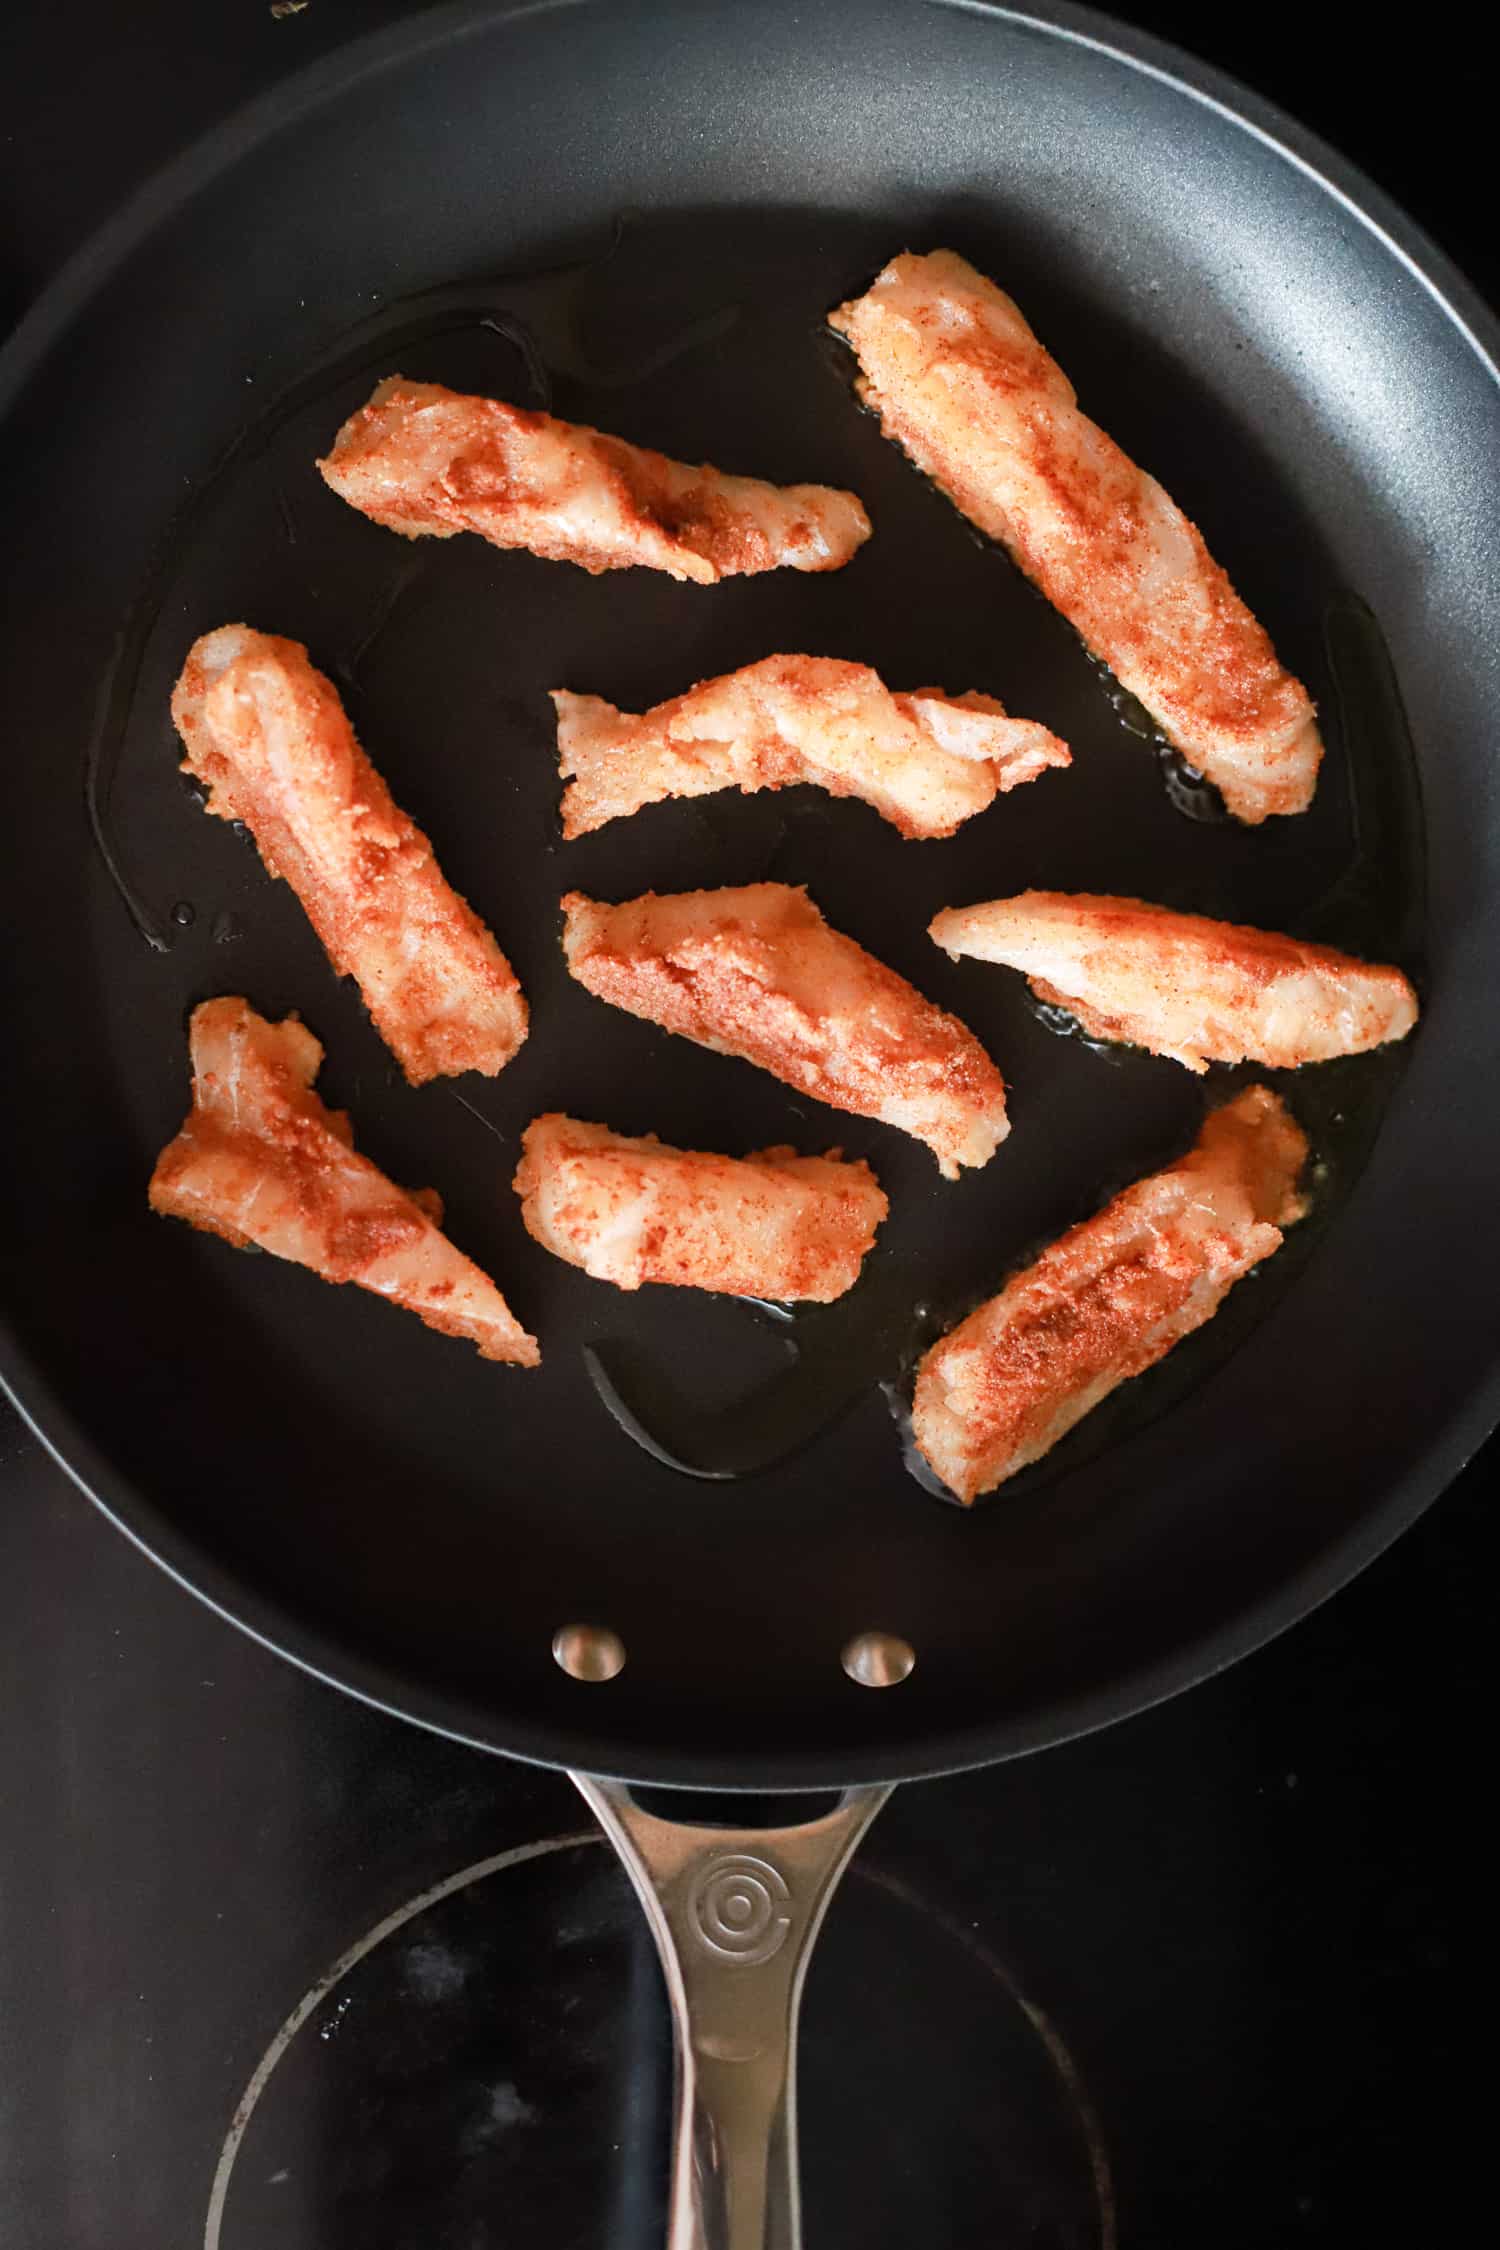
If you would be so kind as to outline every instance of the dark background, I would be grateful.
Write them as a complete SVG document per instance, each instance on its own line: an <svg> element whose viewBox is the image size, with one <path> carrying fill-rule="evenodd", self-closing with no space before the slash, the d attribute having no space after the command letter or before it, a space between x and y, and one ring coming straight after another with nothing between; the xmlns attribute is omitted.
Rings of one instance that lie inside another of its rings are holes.
<svg viewBox="0 0 1500 2250"><path fill-rule="evenodd" d="M421 0L310 0L300 14L275 18L268 0L8 0L0 27L0 221L3 226L0 313L13 320L61 260L150 172L248 98L356 36L427 12ZM1359 164L1429 230L1494 302L1499 272L1493 223L1494 84L1469 34L1481 15L1465 7L1408 11L1401 17L1339 0L1267 1L1238 9L1183 4L1118 6L1116 16L1183 45L1278 103Z"/></svg>
<svg viewBox="0 0 1500 2250"><path fill-rule="evenodd" d="M1124 2250L1257 2250L1465 2236L1490 2199L1486 1993L1491 1914L1478 1836L1490 1769L1493 1442L1446 1498L1354 1587L1283 1641L1177 1704L1026 1765L901 1792L870 1842L875 1871L931 1889L1010 1960L1067 2036L1103 2123L1117 2175ZM339 1948L402 1900L484 1852L583 1825L567 1785L439 1742L341 1699L276 1662L169 1585L99 1519L0 1407L0 2239L16 2250L168 2250L198 2243L218 2135L271 2027ZM0 29L0 318L17 318L60 263L156 166L279 76L418 9L408 0L318 0L280 20L259 0L12 0ZM1330 139L1407 207L1491 299L1500 300L1490 168L1493 94L1459 16L1427 10L1385 33L1371 11L1303 4L1233 12L1158 6L1119 11L1233 72ZM813 1971L808 2034L837 2058L834 1994Z"/></svg>

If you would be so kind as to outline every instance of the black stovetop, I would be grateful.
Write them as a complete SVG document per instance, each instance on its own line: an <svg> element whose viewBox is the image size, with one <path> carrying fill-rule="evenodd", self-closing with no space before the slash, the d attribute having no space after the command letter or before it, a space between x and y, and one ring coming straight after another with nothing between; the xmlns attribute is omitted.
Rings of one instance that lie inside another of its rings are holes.
<svg viewBox="0 0 1500 2250"><path fill-rule="evenodd" d="M104 1523L7 1417L0 1459L0 2235L9 2250L198 2250L236 2107L282 2025L347 1952L385 1927L385 1941L318 1997L266 2082L230 2169L217 2250L660 2250L669 2058L654 1955L627 1883L599 1845L558 1845L589 1827L567 1781L444 1742L354 1703L275 1659L180 1591ZM1105 1734L1009 1767L897 1791L836 1901L811 1971L804 2027L805 2176L810 2250L1090 2250L1100 2240L1090 2143L1106 2153L1124 2250L1250 2250L1440 2238L1443 2220L1479 2205L1488 2170L1488 2092L1464 2006L1488 1947L1481 1912L1473 1709L1490 1587L1479 1567L1489 1483L1482 1460L1398 1547L1302 1628L1195 1693ZM400 1922L432 1888L537 1843L554 1848L499 1868Z"/></svg>
<svg viewBox="0 0 1500 2250"><path fill-rule="evenodd" d="M272 1657L174 1587L98 1517L0 1404L0 2243L24 2250L660 2250L669 2051L655 1959L632 1898L566 1781L435 1739L343 1698ZM813 1963L804 2026L804 2165L810 2250L1093 2250L1112 2199L1122 2250L1248 2250L1442 2239L1485 2205L1489 2104L1466 2004L1484 1955L1476 1845L1482 1785L1468 1719L1481 1692L1491 1446L1450 1494L1354 1587L1287 1638L1190 1696L1101 1736L1014 1766L899 1791L855 1862ZM65 10L28 0L9 15L18 58L0 88L1 309L18 312L60 259L148 169L243 98L361 29L413 12L412 0L319 0L277 17L264 0L103 0ZM1473 200L1484 86L1446 46L1385 63L1306 50L1307 10L1267 6L1214 31L1211 52L1340 143L1407 202L1495 295L1497 268ZM1203 48L1208 32L1179 7L1123 10Z"/></svg>

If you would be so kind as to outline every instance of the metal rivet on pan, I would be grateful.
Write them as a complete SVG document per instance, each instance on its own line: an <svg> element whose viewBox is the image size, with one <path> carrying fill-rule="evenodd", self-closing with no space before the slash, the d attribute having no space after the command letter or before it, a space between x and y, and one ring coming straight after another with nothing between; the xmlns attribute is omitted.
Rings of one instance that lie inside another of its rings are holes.
<svg viewBox="0 0 1500 2250"><path fill-rule="evenodd" d="M552 1640L552 1654L558 1665L574 1679L586 1682L607 1682L619 1674L626 1661L626 1651L622 1639L612 1629L574 1622L559 1628Z"/></svg>
<svg viewBox="0 0 1500 2250"><path fill-rule="evenodd" d="M899 1636L881 1631L866 1631L851 1638L841 1651L841 1664L850 1679L864 1686L881 1688L900 1683L910 1676L916 1661L915 1653L910 1644Z"/></svg>

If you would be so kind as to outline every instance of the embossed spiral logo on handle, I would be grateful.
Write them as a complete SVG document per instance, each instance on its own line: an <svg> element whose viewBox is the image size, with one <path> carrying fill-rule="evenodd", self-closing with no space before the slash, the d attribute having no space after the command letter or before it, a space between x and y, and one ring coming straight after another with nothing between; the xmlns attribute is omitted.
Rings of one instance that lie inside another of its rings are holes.
<svg viewBox="0 0 1500 2250"><path fill-rule="evenodd" d="M702 1942L712 1951L729 1960L747 1966L771 1960L785 1942L790 1926L788 1885L774 1866L750 1855L734 1854L710 1860L697 1874L689 1897L693 1921Z"/></svg>

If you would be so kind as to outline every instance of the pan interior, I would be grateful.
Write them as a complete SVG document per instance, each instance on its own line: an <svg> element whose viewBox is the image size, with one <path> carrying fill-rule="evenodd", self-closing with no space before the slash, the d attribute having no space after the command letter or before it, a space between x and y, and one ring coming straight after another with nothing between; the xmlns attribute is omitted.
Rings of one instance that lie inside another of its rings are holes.
<svg viewBox="0 0 1500 2250"><path fill-rule="evenodd" d="M1305 336L1337 282L1295 236L1325 216L1323 190L1181 91L1031 27L871 10L886 41L899 15L930 68L891 144L873 129L890 110L874 73L826 115L838 162L793 135L782 14L768 66L720 19L717 162L683 133L709 54L689 15L656 80L618 11L584 12L644 111L624 149L571 75L562 21L458 30L326 92L197 185L97 292L10 417L16 525L36 538L37 582L12 631L23 719L52 656L52 726L29 750L9 849L27 931L52 928L67 1037L35 976L17 1006L64 1099L16 1104L20 1343L110 1471L108 1498L186 1574L341 1677L509 1748L712 1781L907 1767L1047 1731L1047 1714L1199 1640L1335 1547L1371 1490L1328 1486L1354 1387L1293 1382L1320 1289L1349 1291L1390 1114L1409 1106L1420 1046L1277 1081L1315 1141L1316 1214L1210 1328L994 1501L964 1515L912 1480L891 1398L921 1344L1109 1190L1175 1152L1237 1081L1057 1035L1009 974L945 960L924 934L936 909L1033 885L1138 894L1395 958L1440 994L1445 954L1427 907L1419 711L1400 648L1412 633L1410 492ZM1064 624L878 434L822 317L902 246L955 246L1012 290L1095 414L1181 500L1322 707L1329 753L1312 813L1247 831L1175 782ZM269 882L250 843L202 814L179 775L166 701L190 639L231 618L300 639L340 687L365 747L516 964L534 1013L531 1041L502 1077L408 1089L285 887ZM973 1026L1009 1079L1015 1132L986 1170L947 1186L923 1149L600 1005L566 978L557 941L562 890L612 897L771 878L806 883L828 917ZM380 375L396 372L546 405L689 459L858 490L877 532L849 569L692 588L641 571L597 577L465 540L400 542L327 492L312 462ZM779 649L860 658L896 687L983 688L1064 735L1075 758L941 843L907 843L866 808L804 791L668 805L563 845L548 687L571 686L635 709ZM538 1374L499 1370L371 1300L150 1218L143 1183L186 1106L186 1013L220 991L303 1015L328 1048L321 1089L393 1178L442 1190L452 1237L494 1275L544 1347ZM893 1207L864 1279L841 1304L795 1315L668 1290L619 1295L550 1259L526 1238L509 1185L524 1123L547 1108L736 1153L780 1141L869 1157ZM1459 349L1389 264L1386 300L1358 317L1417 356ZM617 1631L628 1661L608 1686L565 1679L548 1651L570 1620ZM894 1695L851 1685L838 1651L869 1628L903 1635L918 1663ZM802 34L812 88L835 69L820 15ZM1280 270L1245 264L1270 227L1285 247ZM531 101L510 74L524 35ZM1386 1468L1418 1447L1403 1423Z"/></svg>

